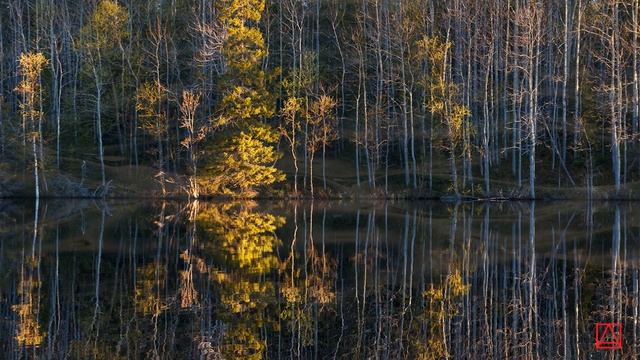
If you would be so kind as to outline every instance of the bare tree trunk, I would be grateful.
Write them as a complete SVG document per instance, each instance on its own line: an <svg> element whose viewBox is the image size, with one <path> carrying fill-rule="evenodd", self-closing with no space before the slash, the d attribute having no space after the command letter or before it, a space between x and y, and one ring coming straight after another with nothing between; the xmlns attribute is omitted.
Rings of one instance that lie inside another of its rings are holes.
<svg viewBox="0 0 640 360"><path fill-rule="evenodd" d="M619 101L617 93L617 82L619 74L618 40L617 36L618 26L618 9L617 2L614 1L612 9L612 24L609 42L609 54L611 62L610 67L610 84L609 95L611 123L611 146L614 181L616 193L618 193L621 187L621 173L620 150L620 138L619 133L620 129L619 108Z"/></svg>
<svg viewBox="0 0 640 360"><path fill-rule="evenodd" d="M490 128L489 101L489 76L493 63L493 40L491 40L491 44L489 47L489 51L487 55L487 62L484 83L484 87L483 126L482 140L483 148L483 172L485 187L485 194L487 197L490 193L490 155L489 134Z"/></svg>
<svg viewBox="0 0 640 360"><path fill-rule="evenodd" d="M39 183L40 185L39 174L39 168L38 155L36 149L36 142L37 136L33 135L32 136L32 153L34 161L34 171L35 191L35 195L36 199L40 199L40 188Z"/></svg>
<svg viewBox="0 0 640 360"><path fill-rule="evenodd" d="M633 0L631 12L632 18L632 50L633 54L632 61L632 67L633 79L632 86L633 90L632 119L632 132L634 136L638 133L638 118L640 114L639 86L638 69L638 31L640 31L638 18L640 10L640 0Z"/></svg>
<svg viewBox="0 0 640 360"><path fill-rule="evenodd" d="M562 143L561 159L562 163L566 163L567 139L567 115L568 109L567 92L567 88L569 73L569 58L571 47L570 29L572 28L572 22L573 14L569 10L572 0L564 0L564 17L565 21L564 28L564 45L563 68L562 91L562 129L563 134Z"/></svg>
<svg viewBox="0 0 640 360"><path fill-rule="evenodd" d="M401 41L400 57L401 67L401 75L402 97L402 114L403 118L402 127L402 142L403 154L404 174L405 186L409 186L410 182L410 172L409 149L409 128L407 112L407 85L405 72L404 49L404 41Z"/></svg>
<svg viewBox="0 0 640 360"><path fill-rule="evenodd" d="M311 150L309 153L309 171L310 187L311 197L313 200L314 196L314 191L313 172L313 163L315 154L315 150Z"/></svg>
<svg viewBox="0 0 640 360"><path fill-rule="evenodd" d="M62 74L62 66L57 48L57 39L54 32L54 15L50 13L49 23L50 64L52 73L52 79L51 83L52 89L51 98L52 110L52 115L55 119L56 131L56 165L58 169L60 166L60 154L61 146L60 142L61 128L61 96ZM50 1L49 8L50 12L54 12L54 4Z"/></svg>
<svg viewBox="0 0 640 360"><path fill-rule="evenodd" d="M101 183L103 192L106 185L106 180L104 159L103 138L102 130L101 105L102 86L101 77L99 74L101 72L99 68L101 65L100 55L98 53L97 65L94 58L92 64L92 70L94 75L96 92L96 126L98 145L100 166L101 176Z"/></svg>
<svg viewBox="0 0 640 360"><path fill-rule="evenodd" d="M4 160L5 156L5 133L3 111L0 111L0 160ZM5 66L4 61L0 61L0 99L4 99L4 89L5 70ZM2 17L0 17L0 54L5 54L3 27ZM3 101L0 103L4 103L4 100Z"/></svg>
<svg viewBox="0 0 640 360"><path fill-rule="evenodd" d="M577 9L576 41L575 66L575 76L574 95L575 99L574 101L575 105L574 114L574 132L573 136L574 150L573 154L576 159L579 140L581 123L580 118L581 107L580 100L580 61L581 39L582 6L582 0L578 0Z"/></svg>

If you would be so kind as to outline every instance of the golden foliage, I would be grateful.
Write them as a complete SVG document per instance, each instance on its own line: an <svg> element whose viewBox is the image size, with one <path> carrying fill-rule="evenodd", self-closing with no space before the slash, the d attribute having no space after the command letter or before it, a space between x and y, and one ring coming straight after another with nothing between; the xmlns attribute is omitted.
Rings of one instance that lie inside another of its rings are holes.
<svg viewBox="0 0 640 360"><path fill-rule="evenodd" d="M310 128L307 140L310 151L314 151L324 144L327 144L337 138L336 125L336 120L334 114L334 110L336 106L336 102L332 97L325 95L321 95L318 99L312 102L306 116L306 120Z"/></svg>
<svg viewBox="0 0 640 360"><path fill-rule="evenodd" d="M265 8L265 0L222 0L216 2L220 20L232 26L237 27L244 26L249 21L256 23L260 21L263 12Z"/></svg>
<svg viewBox="0 0 640 360"><path fill-rule="evenodd" d="M41 284L30 275L23 275L20 280L18 287L18 293L20 301L18 304L12 306L12 310L18 314L18 321L16 331L16 341L22 346L38 346L42 344L46 333L42 331L38 322L38 315L36 305L34 301ZM28 265L30 268L34 265Z"/></svg>
<svg viewBox="0 0 640 360"><path fill-rule="evenodd" d="M268 75L262 68L262 61L267 53L265 42L262 33L256 24L261 18L265 4L263 0L226 0L218 3L219 17L227 29L227 35L222 46L222 54L226 60L227 73L222 84L222 100L220 104L220 114L216 122L218 127L230 124L242 126L244 122L251 121L272 116L275 108L274 97L266 90L266 83L270 80Z"/></svg>
<svg viewBox="0 0 640 360"><path fill-rule="evenodd" d="M27 52L21 54L18 59L19 65L19 71L22 79L15 90L22 98L20 104L20 108L23 119L23 126L26 131L27 119L30 119L32 123L36 119L41 117L42 113L36 109L36 96L40 90L40 83L39 79L42 72L48 61L42 53L38 52ZM34 139L38 134L34 131L31 135Z"/></svg>
<svg viewBox="0 0 640 360"><path fill-rule="evenodd" d="M20 94L24 96L37 93L39 88L39 84L38 79L43 69L48 63L48 61L42 53L38 52L27 52L25 53L21 53L18 60L19 66L19 72L23 79L15 90Z"/></svg>
<svg viewBox="0 0 640 360"><path fill-rule="evenodd" d="M217 4L218 16L227 32L222 48L222 54L226 61L226 72L221 83L222 98L219 105L219 110L214 122L214 128L226 130L227 134L222 134L212 151L221 155L211 162L205 177L199 180L200 188L209 193L243 197L254 197L257 193L257 189L284 180L284 174L273 166L280 156L273 146L278 140L278 134L273 128L262 121L274 115L275 107L275 97L266 89L274 74L267 74L262 68L262 62L267 53L264 37L257 25L261 18L265 4L264 0L223 0Z"/></svg>
<svg viewBox="0 0 640 360"><path fill-rule="evenodd" d="M246 324L240 324L231 328L229 336L226 336L226 343L222 346L222 351L225 359L238 359L255 360L262 359L266 346L265 342L261 340L253 327Z"/></svg>
<svg viewBox="0 0 640 360"><path fill-rule="evenodd" d="M254 197L257 193L256 188L269 185L284 180L284 174L272 165L281 156L271 144L277 142L278 134L270 126L262 124L254 124L238 134L227 139L214 151L219 154L213 162L211 167L207 170L206 177L200 180L201 187L212 193L243 197Z"/></svg>
<svg viewBox="0 0 640 360"><path fill-rule="evenodd" d="M180 127L187 131L187 136L179 143L189 152L191 165L191 173L189 179L189 187L188 191L189 195L198 198L200 193L196 176L198 159L199 152L197 148L197 144L204 140L210 129L209 125L196 120L196 116L197 110L200 104L201 94L190 90L185 90L182 94L182 100L180 104Z"/></svg>
<svg viewBox="0 0 640 360"><path fill-rule="evenodd" d="M140 125L142 129L155 136L161 136L167 131L167 123L165 114L160 110L163 102L166 100L166 90L163 85L155 82L144 82L140 86L136 95L136 109L138 112L140 119Z"/></svg>
<svg viewBox="0 0 640 360"><path fill-rule="evenodd" d="M229 256L232 263L250 274L265 273L277 267L277 259L274 254L275 247L279 245L280 241L275 234L275 230L284 224L284 218L275 216L271 214L255 211L241 203L239 204L228 203L220 206L211 206L198 213L198 222L217 240L217 246L222 248Z"/></svg>
<svg viewBox="0 0 640 360"><path fill-rule="evenodd" d="M180 127L187 130L190 135L181 141L181 145L188 149L192 148L194 144L204 139L206 132L206 128L196 126L196 122L195 120L197 108L200 106L201 94L186 89L182 94L182 100L180 104Z"/></svg>
<svg viewBox="0 0 640 360"><path fill-rule="evenodd" d="M129 20L129 16L128 12L124 7L119 5L116 1L110 0L101 0L98 4L88 24L81 30L85 38L84 47L90 50L96 50L115 47L118 42L129 36L127 28L127 24Z"/></svg>
<svg viewBox="0 0 640 360"><path fill-rule="evenodd" d="M157 316L168 308L167 303L161 298L166 280L166 268L161 263L153 262L147 265L137 269L137 281L135 291L135 298L136 308L145 315L152 315Z"/></svg>
<svg viewBox="0 0 640 360"><path fill-rule="evenodd" d="M243 26L233 26L228 28L228 36L223 45L222 52L227 60L227 65L230 71L236 71L245 73L254 71L260 65L262 60L266 55L266 48L264 39L262 33L259 28Z"/></svg>
<svg viewBox="0 0 640 360"><path fill-rule="evenodd" d="M256 210L252 202L239 203L210 204L197 214L198 224L210 238L211 253L221 256L226 259L224 269L210 269L210 278L219 284L220 293L219 297L224 309L221 315L228 327L223 337L221 348L225 358L259 359L263 357L266 345L260 334L261 328L267 324L267 307L275 301L275 292L273 283L264 279L265 275L273 271L278 263L275 251L280 242L275 232L284 222L284 218Z"/></svg>
<svg viewBox="0 0 640 360"><path fill-rule="evenodd" d="M245 122L251 122L254 120L272 116L274 111L274 106L271 101L273 97L263 88L257 88L243 84L232 86L225 91L220 105L221 113L216 120L215 124L217 128L229 125L243 126ZM256 75L255 82L261 82L265 74L261 72Z"/></svg>
<svg viewBox="0 0 640 360"><path fill-rule="evenodd" d="M443 285L437 286L432 285L429 289L423 292L423 296L427 302L427 306L424 311L419 317L427 326L428 330L426 342L420 341L414 341L412 345L415 347L415 357L421 359L440 359L449 357L448 351L445 345L443 329L446 319L454 316L458 314L459 300L469 292L470 288L470 284L466 284L459 269L456 266L447 277Z"/></svg>
<svg viewBox="0 0 640 360"><path fill-rule="evenodd" d="M180 308L188 308L199 304L198 292L195 288L193 280L194 264L192 260L193 256L187 249L184 252L180 254L180 258L186 263L186 269L182 270L179 270L179 280L180 302ZM197 261L196 262L196 269L198 268Z"/></svg>
<svg viewBox="0 0 640 360"><path fill-rule="evenodd" d="M471 115L470 110L465 106L459 103L457 99L458 95L458 91L457 87L454 83L447 81L447 77L448 53L452 45L451 41L444 41L437 36L425 36L416 43L418 49L417 53L419 57L427 59L430 68L430 72L427 78L423 79L424 85L430 94L427 100L427 107L434 116L439 117L447 127L449 140L453 148L462 138L464 123L464 119Z"/></svg>

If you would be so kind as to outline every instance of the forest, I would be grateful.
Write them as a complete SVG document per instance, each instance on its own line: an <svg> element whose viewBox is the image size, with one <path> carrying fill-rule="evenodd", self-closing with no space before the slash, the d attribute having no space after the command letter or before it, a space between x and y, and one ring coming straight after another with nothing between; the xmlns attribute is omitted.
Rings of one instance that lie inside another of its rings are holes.
<svg viewBox="0 0 640 360"><path fill-rule="evenodd" d="M639 133L640 99L639 60L640 0L493 1L433 0L6 0L0 8L0 196L100 197L121 196L185 197L434 198L635 198L640 188Z"/></svg>

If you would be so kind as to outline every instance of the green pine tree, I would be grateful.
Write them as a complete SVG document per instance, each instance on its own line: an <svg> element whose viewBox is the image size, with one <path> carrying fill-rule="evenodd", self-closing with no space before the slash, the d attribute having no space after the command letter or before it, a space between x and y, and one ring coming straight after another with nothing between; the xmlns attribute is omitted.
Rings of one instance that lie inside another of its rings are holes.
<svg viewBox="0 0 640 360"><path fill-rule="evenodd" d="M208 148L216 157L208 165L201 182L202 188L211 193L245 197L254 197L260 188L284 180L284 174L273 166L279 155L273 146L278 140L278 132L265 121L272 117L275 111L275 100L267 88L273 75L262 69L262 62L267 53L264 38L258 26L266 3L262 0L226 0L218 3L218 7L220 19L227 28L227 36L222 47L222 54L226 60L226 72L221 79L221 98L218 115L214 120L214 128L220 130L218 139Z"/></svg>

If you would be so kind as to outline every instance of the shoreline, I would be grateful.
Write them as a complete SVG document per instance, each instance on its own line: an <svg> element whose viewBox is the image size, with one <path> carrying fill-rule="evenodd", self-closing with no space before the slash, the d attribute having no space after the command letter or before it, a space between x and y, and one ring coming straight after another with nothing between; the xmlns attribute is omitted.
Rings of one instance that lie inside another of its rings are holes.
<svg viewBox="0 0 640 360"><path fill-rule="evenodd" d="M627 197L603 196L585 197L561 196L529 197L503 197L457 196L448 194L440 196L324 196L313 197L309 196L267 196L245 197L217 196L218 195L194 197L179 195L172 196L138 195L92 196L54 195L33 196L25 195L18 195L0 196L0 200L81 200L118 200L183 201L224 202L231 201L316 201L320 202L327 201L405 201L409 202L426 201L449 203L474 202L530 202L534 201L547 202L607 202L611 201L620 202L640 202L640 197Z"/></svg>

